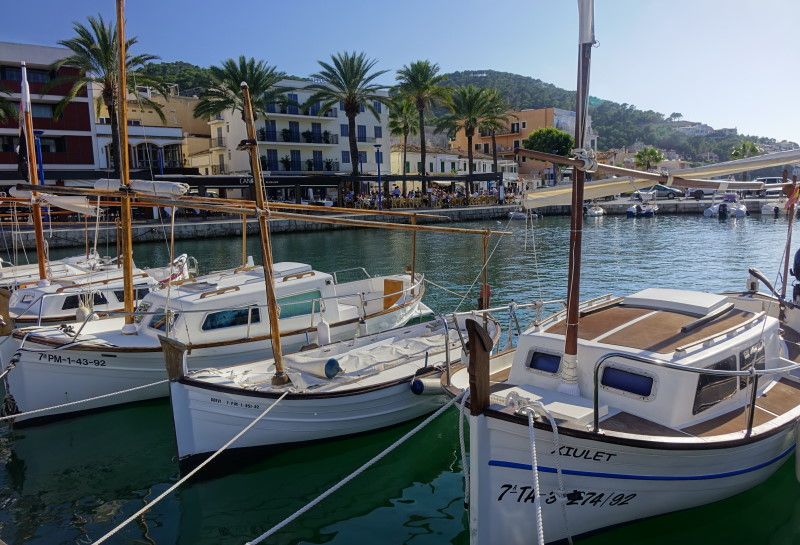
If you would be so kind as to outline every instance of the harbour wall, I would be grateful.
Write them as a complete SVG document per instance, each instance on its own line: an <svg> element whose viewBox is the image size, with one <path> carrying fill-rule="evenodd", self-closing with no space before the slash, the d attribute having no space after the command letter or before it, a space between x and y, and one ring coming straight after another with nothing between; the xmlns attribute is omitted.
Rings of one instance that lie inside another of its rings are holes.
<svg viewBox="0 0 800 545"><path fill-rule="evenodd" d="M217 218L203 219L190 219L178 218L175 223L175 240L240 236L242 223L240 219ZM418 217L418 223L444 223L481 220L506 220L510 211L519 209L514 205L491 206L429 210L419 210L420 214L433 214L443 218ZM87 233L83 227L63 227L50 229L45 226L45 237L50 248L85 247ZM271 220L270 225L272 233L282 233L352 229L352 226L327 224L298 220ZM658 200L659 214L702 214L704 209L711 205L711 198L698 201L692 199ZM169 222L166 218L163 223L156 220L134 223L132 236L135 242L162 241L169 235ZM632 202L628 200L599 202L608 215L625 215ZM98 236L98 247L116 243L116 228L112 226L100 226ZM366 212L358 215L330 214L330 217L345 217L354 219L376 221L404 221L403 218L380 216ZM36 248L32 229L17 233L18 246L28 249ZM569 215L570 206L551 206L536 210L545 215ZM743 200L751 214L758 216L765 201L756 199ZM252 218L248 220L248 233L257 233L257 221ZM94 229L90 222L88 237L91 245L94 238ZM7 227L3 234L7 237L9 232Z"/></svg>

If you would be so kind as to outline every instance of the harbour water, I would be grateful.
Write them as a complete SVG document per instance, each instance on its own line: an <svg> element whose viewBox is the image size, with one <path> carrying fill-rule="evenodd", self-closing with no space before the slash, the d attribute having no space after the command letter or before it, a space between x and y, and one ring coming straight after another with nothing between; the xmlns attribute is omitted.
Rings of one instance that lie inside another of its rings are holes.
<svg viewBox="0 0 800 545"><path fill-rule="evenodd" d="M171 485L178 477L169 403L161 400L23 430L0 429L0 538L10 544L89 544ZM283 450L225 474L191 482L118 534L111 543L192 544L240 544L268 529L374 456L415 424L410 424L365 435ZM356 543L415 544L468 543L456 414L453 409L371 469L269 541L278 544L352 544ZM582 298L611 292L621 294L650 286L690 288L712 291L744 288L748 267L756 266L775 279L784 249L786 219L751 219L719 221L690 216L664 216L652 219L588 218L584 234ZM800 492L792 459L774 476L758 488L717 504L642 521L580 540L591 545L627 543L669 544L800 543ZM489 266L493 305L565 296L568 217L539 218L526 234L522 220L509 223L514 233L498 243ZM326 272L365 265L371 273L398 272L410 262L411 235L402 232L351 230L346 231L279 234L272 241L276 261L302 261ZM417 268L434 281L462 294L480 270L480 240L476 237L427 234L418 236ZM239 238L178 241L175 250L196 256L203 272L238 265L241 253ZM168 253L165 243L148 243L135 246L136 263L145 266L166 262ZM425 302L436 311L450 311L461 297L429 285ZM473 227L505 228L505 220L464 224ZM474 308L477 291L463 300L463 308ZM248 253L257 255L257 240L251 239ZM70 254L70 250L58 250L53 257Z"/></svg>

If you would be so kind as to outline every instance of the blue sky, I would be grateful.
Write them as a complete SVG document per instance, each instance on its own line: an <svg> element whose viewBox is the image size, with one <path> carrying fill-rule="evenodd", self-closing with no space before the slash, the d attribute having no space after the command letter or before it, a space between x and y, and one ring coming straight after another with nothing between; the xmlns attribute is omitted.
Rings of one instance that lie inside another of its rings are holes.
<svg viewBox="0 0 800 545"><path fill-rule="evenodd" d="M575 89L577 12L575 0L402 0L298 0L279 2L271 0L128 0L128 34L140 37L140 50L160 55L164 60L183 60L205 66L242 53L265 59L287 72L304 76L316 70L316 60L343 49L361 50L378 59L380 68L393 70L414 59L427 58L439 63L443 71L488 68L533 76L566 88ZM800 0L596 0L596 35L600 46L593 51L592 95L667 113L681 112L686 119L704 121L718 128L737 127L741 132L800 142L800 113L798 95L800 50L796 24L800 19ZM113 18L114 0L39 0L35 3L4 1L3 18L15 24L4 26L2 40L50 44L70 35L71 22L99 12Z"/></svg>

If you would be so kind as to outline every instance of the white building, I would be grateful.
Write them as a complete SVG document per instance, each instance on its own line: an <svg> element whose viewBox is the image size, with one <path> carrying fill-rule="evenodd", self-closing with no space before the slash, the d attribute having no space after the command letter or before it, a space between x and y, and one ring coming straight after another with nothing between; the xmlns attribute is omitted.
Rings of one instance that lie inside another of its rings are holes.
<svg viewBox="0 0 800 545"><path fill-rule="evenodd" d="M425 170L428 175L435 177L438 173L445 176L452 175L468 175L468 157L465 151L457 149L448 149L426 145L426 160L428 164ZM407 148L405 164L403 164L403 147L401 143L391 146L391 174L401 175L405 167L406 174L417 174L421 169L421 149L419 145L408 144ZM473 153L474 174L484 174L493 172L493 160L491 156L477 152ZM503 173L503 179L507 182L517 181L518 177L518 166L514 160L498 158L498 170Z"/></svg>
<svg viewBox="0 0 800 545"><path fill-rule="evenodd" d="M267 118L256 118L257 136L262 166L266 172L296 174L352 173L352 160L360 161L362 174L375 174L378 170L376 143L385 146L381 164L384 169L389 163L386 157L388 144L388 107L376 102L374 106L380 115L378 119L366 108L357 115L356 123L359 157L350 157L348 121L341 104L325 112L320 112L318 104L304 107L312 92L304 89L311 82L299 80L284 80L278 85L287 89L288 105L267 104ZM210 162L213 174L249 172L250 168L247 154L236 149L239 143L246 138L245 126L239 111L228 110L210 120L211 137Z"/></svg>

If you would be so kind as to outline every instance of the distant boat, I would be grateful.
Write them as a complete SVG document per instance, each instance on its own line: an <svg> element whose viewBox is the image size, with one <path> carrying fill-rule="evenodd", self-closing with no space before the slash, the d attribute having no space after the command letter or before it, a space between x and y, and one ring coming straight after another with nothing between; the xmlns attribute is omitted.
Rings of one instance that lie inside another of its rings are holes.
<svg viewBox="0 0 800 545"><path fill-rule="evenodd" d="M605 215L605 210L600 206L596 204L592 204L591 206L586 209L586 217L601 217Z"/></svg>
<svg viewBox="0 0 800 545"><path fill-rule="evenodd" d="M747 216L747 209L745 205L739 201L737 196L734 194L724 194L722 202L712 204L712 205L704 210L704 217L716 217L720 219L725 219L729 217L742 218Z"/></svg>
<svg viewBox="0 0 800 545"><path fill-rule="evenodd" d="M654 204L642 204L638 203L630 206L626 211L626 215L628 218L641 217L654 217L656 212L658 211L658 206Z"/></svg>

